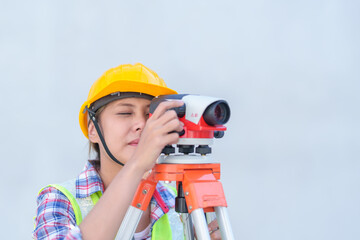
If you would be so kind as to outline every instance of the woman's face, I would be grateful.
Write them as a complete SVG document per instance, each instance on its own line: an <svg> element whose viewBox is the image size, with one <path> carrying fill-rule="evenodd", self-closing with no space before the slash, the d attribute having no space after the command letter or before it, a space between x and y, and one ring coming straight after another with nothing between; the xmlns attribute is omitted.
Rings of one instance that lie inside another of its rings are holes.
<svg viewBox="0 0 360 240"><path fill-rule="evenodd" d="M108 104L100 114L98 119L100 127L106 143L110 151L119 162L125 163L129 160L135 151L146 122L149 116L149 110L150 100L142 98L126 98L124 99L117 100ZM106 153L99 139L96 142L100 144L100 153L101 161L104 157L112 161Z"/></svg>

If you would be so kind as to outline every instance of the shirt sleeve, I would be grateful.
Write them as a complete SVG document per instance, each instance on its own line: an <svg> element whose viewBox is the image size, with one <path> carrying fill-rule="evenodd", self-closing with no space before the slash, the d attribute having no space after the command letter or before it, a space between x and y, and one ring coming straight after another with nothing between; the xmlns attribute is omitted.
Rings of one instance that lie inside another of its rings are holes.
<svg viewBox="0 0 360 240"><path fill-rule="evenodd" d="M76 221L74 211L70 202L66 196L60 191L53 187L47 187L38 195L37 200L37 215L35 218L35 228L33 232L33 239L36 239L40 240L45 239L58 240L62 239L71 240L78 240L82 239L80 228L76 225Z"/></svg>

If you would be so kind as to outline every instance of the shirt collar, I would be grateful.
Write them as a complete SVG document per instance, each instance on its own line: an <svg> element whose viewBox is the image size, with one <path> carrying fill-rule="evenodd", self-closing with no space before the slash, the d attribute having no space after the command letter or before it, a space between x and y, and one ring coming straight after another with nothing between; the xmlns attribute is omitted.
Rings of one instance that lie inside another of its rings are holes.
<svg viewBox="0 0 360 240"><path fill-rule="evenodd" d="M104 192L104 188L103 183L95 167L88 160L83 170L78 176L76 180L76 198L85 198L99 191Z"/></svg>

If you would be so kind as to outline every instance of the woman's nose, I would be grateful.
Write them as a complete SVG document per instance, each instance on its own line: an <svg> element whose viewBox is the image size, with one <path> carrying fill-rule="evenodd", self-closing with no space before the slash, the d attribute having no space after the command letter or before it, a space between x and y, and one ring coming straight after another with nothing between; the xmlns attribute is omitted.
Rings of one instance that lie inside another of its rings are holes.
<svg viewBox="0 0 360 240"><path fill-rule="evenodd" d="M142 131L144 129L146 122L147 118L144 114L144 116L138 116L136 119L135 126L134 124L135 131Z"/></svg>

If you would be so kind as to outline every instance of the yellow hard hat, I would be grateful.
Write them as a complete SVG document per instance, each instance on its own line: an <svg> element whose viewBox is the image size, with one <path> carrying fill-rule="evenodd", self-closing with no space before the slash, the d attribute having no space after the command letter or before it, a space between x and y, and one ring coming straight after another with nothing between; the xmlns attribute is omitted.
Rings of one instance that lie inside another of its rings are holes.
<svg viewBox="0 0 360 240"><path fill-rule="evenodd" d="M90 105L99 99L113 93L120 92L133 92L142 93L156 97L156 96L168 94L177 94L177 92L167 87L163 79L162 79L153 71L140 63L133 64L135 65L126 64L110 69L103 74L92 86L87 99L81 107L79 115L79 121L82 132L88 139L87 118L87 113L86 108L90 108Z"/></svg>

